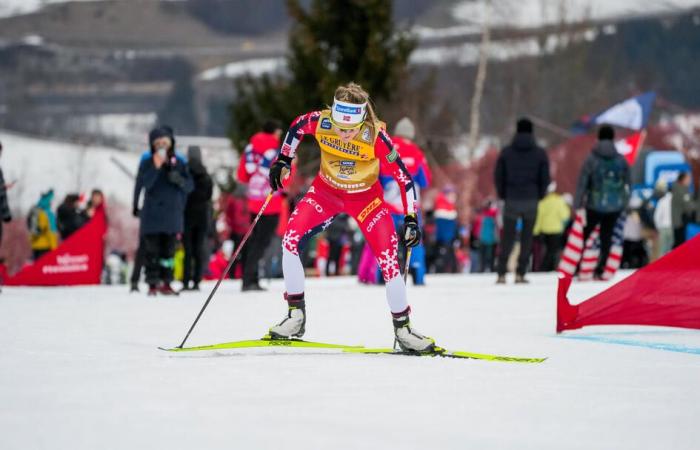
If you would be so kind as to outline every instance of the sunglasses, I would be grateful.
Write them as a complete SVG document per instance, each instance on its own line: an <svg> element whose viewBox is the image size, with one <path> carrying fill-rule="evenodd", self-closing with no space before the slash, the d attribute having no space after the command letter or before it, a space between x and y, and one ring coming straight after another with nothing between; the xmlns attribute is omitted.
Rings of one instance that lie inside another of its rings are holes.
<svg viewBox="0 0 700 450"><path fill-rule="evenodd" d="M364 123L364 121L360 122L357 124L349 126L345 124L340 124L336 122L331 118L331 121L334 126L339 129L343 131L351 131L359 129Z"/></svg>

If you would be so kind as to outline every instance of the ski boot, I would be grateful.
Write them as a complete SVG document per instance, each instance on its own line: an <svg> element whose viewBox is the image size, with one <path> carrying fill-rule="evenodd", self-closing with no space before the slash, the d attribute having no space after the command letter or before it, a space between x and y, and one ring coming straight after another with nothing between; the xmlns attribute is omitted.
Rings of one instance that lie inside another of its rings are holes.
<svg viewBox="0 0 700 450"><path fill-rule="evenodd" d="M430 353L436 350L435 342L432 338L424 336L411 328L409 319L410 307L400 313L392 313L395 333L395 347L398 343L399 348L404 352L421 353Z"/></svg>
<svg viewBox="0 0 700 450"><path fill-rule="evenodd" d="M285 298L289 304L287 317L283 319L280 323L274 326L269 329L269 335L271 339L280 339L301 338L305 332L305 324L306 320L304 294L294 294L290 295L285 293Z"/></svg>

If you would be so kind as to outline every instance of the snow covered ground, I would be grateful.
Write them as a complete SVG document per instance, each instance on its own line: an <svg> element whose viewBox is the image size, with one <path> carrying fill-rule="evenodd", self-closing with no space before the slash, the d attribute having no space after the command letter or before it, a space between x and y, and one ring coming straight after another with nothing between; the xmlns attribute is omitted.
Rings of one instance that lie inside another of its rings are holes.
<svg viewBox="0 0 700 450"><path fill-rule="evenodd" d="M169 299L126 294L126 287L38 288L4 288L0 298L0 448L5 449L244 449L612 449L697 449L697 419L700 414L700 335L699 331L633 327L590 328L566 335L598 340L565 339L554 334L556 278L552 275L532 275L530 286L496 286L492 275L429 276L427 287L409 289L416 328L435 337L445 347L472 351L550 357L544 364L535 365L444 359L341 354L299 349L248 349L210 353L170 354L155 349L160 345L177 345L199 310L211 284L203 292ZM392 332L382 288L362 286L350 278L309 280L307 287L308 310L307 339L370 346L391 346ZM284 313L281 281L274 280L268 293L240 294L238 282L225 282L190 339L191 346L258 337ZM603 289L606 284L581 284L573 286L570 298L582 300ZM606 343L602 339L633 342L635 346ZM648 348L663 342L669 351Z"/></svg>

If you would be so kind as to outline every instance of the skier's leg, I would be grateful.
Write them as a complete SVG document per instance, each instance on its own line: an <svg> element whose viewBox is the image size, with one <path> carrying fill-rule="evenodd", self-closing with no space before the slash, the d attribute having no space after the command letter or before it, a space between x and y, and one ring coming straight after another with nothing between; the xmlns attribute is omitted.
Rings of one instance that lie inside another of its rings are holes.
<svg viewBox="0 0 700 450"><path fill-rule="evenodd" d="M388 209L382 200L381 193L373 189L367 193L357 194L358 198L351 201L346 201L346 211L352 215L358 223L379 264L386 287L386 297L393 319L396 340L402 349L408 351L428 351L434 348L435 343L433 339L426 337L412 329L409 320L410 308L407 301L406 288L398 262L398 247L399 241Z"/></svg>
<svg viewBox="0 0 700 450"><path fill-rule="evenodd" d="M304 247L310 237L328 227L337 213L341 212L342 202L330 193L325 191L321 181L315 182L297 206L290 216L282 242L283 250L282 265L286 291L285 298L289 307L287 317L280 323L270 328L270 334L274 337L281 338L300 337L304 334L306 317L304 294L304 269L299 255L300 249Z"/></svg>

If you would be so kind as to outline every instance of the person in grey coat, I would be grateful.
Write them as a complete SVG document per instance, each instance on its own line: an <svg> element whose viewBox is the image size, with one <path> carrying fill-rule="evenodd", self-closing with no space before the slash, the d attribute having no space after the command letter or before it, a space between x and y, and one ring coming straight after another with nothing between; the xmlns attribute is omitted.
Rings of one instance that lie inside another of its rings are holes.
<svg viewBox="0 0 700 450"><path fill-rule="evenodd" d="M598 262L594 272L594 278L601 279L606 265L612 243L612 239L615 225L618 219L627 206L630 192L630 169L624 157L617 151L614 141L615 134L613 128L608 125L601 125L598 134L598 142L585 161L581 169L574 201L574 209L578 212L585 212L585 222L582 241L586 241L597 225L600 225L600 250Z"/></svg>
<svg viewBox="0 0 700 450"><path fill-rule="evenodd" d="M520 251L516 273L515 283L527 283L525 276L530 261L533 237L533 230L537 213L538 203L544 196L550 181L549 162L545 151L537 145L533 133L533 124L529 119L523 118L517 121L516 133L510 145L503 149L497 161L494 176L498 197L505 201L503 216L503 232L502 245L499 251L497 269L498 273L497 284L504 284L507 267L507 262L514 245L519 219L522 225L520 232Z"/></svg>
<svg viewBox="0 0 700 450"><path fill-rule="evenodd" d="M158 293L165 295L177 295L170 285L173 277L173 265L177 236L183 232L184 222L184 213L187 195L194 187L185 159L175 154L175 140L172 128L165 126L151 130L149 137L151 156L141 160L136 180L134 203L136 210L141 190L145 190L143 208L139 211L140 225L146 271L146 280L149 286L148 296Z"/></svg>

